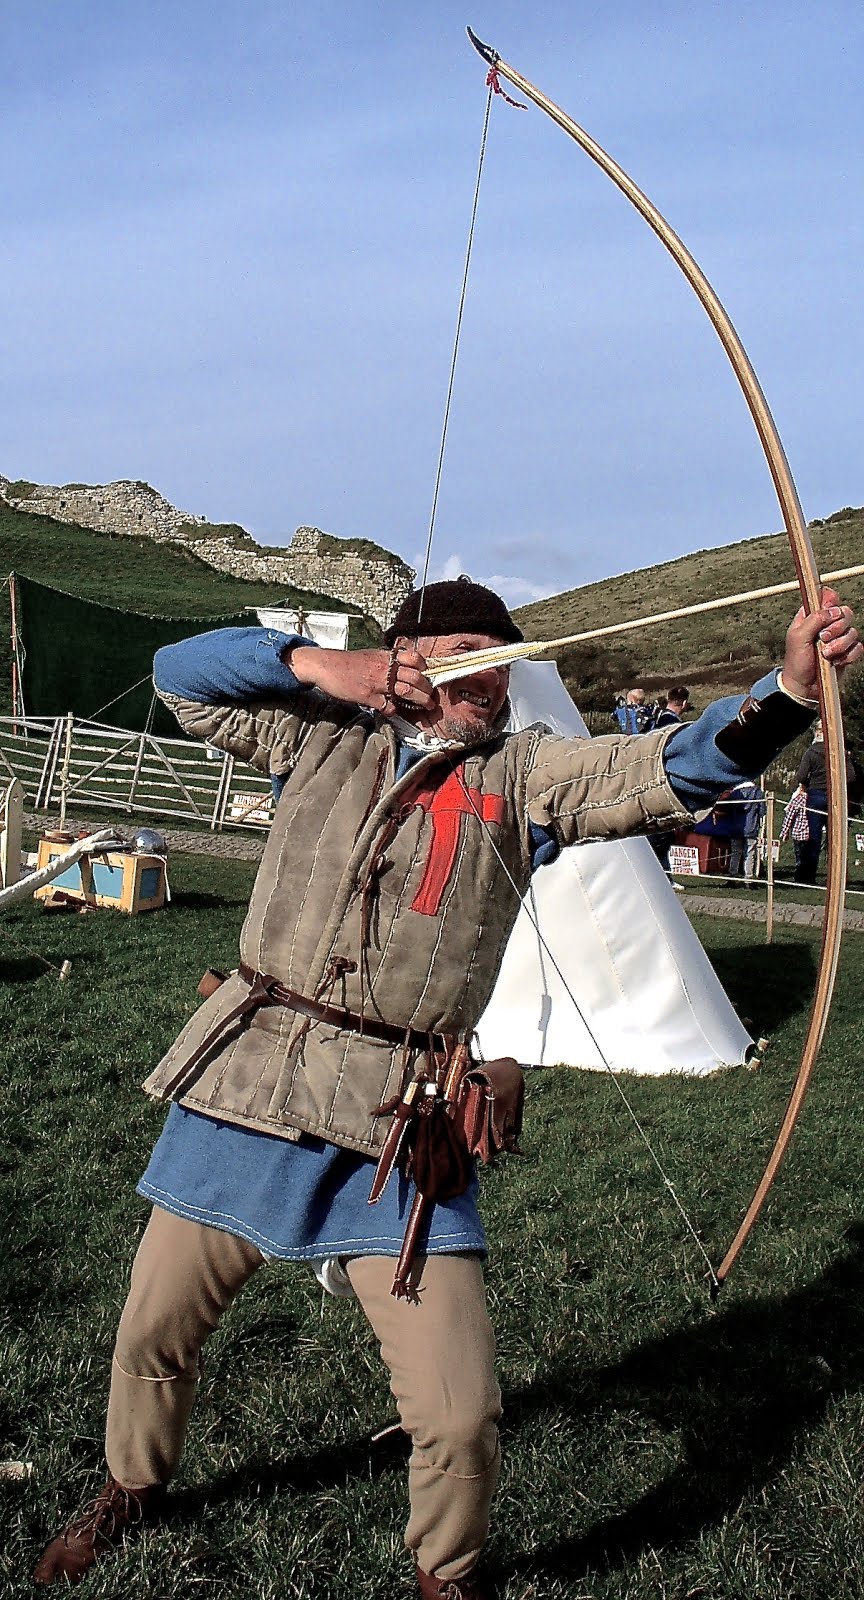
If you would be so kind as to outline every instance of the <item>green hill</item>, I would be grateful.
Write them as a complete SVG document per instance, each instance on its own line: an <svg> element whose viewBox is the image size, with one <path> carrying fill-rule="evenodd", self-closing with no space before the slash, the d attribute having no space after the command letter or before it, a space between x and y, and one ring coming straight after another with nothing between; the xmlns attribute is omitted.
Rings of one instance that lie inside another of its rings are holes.
<svg viewBox="0 0 864 1600"><path fill-rule="evenodd" d="M649 693L663 691L674 682L689 686L696 709L721 694L741 691L777 662L782 653L784 634L795 608L795 595L782 595L643 629L609 639L570 647L555 655L564 680L581 707L608 710L614 691L639 684ZM552 638L785 581L795 576L786 534L752 539L610 578L519 609L516 616L527 638ZM864 508L846 508L809 528L820 571L837 570L864 562ZM864 615L864 576L842 584L844 598Z"/></svg>
<svg viewBox="0 0 864 1600"><path fill-rule="evenodd" d="M149 615L207 620L284 600L308 610L343 610L344 603L327 596L285 585L247 581L218 571L181 545L96 531L13 509L0 501L0 569L4 575L14 571L87 600ZM0 710L7 713L11 706L10 614L8 588L5 584L0 595ZM361 646L380 642L380 630L373 619L365 617L351 622L351 645Z"/></svg>

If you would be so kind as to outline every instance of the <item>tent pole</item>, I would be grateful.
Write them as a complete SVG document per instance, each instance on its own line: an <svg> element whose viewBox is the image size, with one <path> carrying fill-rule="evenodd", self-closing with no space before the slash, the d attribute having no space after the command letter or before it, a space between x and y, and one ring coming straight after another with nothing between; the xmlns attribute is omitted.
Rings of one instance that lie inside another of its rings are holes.
<svg viewBox="0 0 864 1600"><path fill-rule="evenodd" d="M65 823L69 774L71 761L74 713L68 712L66 719L66 725L65 746L60 779L60 814L59 825L61 830L65 828Z"/></svg>
<svg viewBox="0 0 864 1600"><path fill-rule="evenodd" d="M18 645L16 587L14 572L10 572L8 579L10 601L12 658L11 662L13 733L16 737L18 732L17 721L20 690L18 670Z"/></svg>
<svg viewBox="0 0 864 1600"><path fill-rule="evenodd" d="M766 943L771 945L773 938L774 894L774 818L775 797L774 793L769 791L767 795L766 829L767 835L767 894L766 917Z"/></svg>

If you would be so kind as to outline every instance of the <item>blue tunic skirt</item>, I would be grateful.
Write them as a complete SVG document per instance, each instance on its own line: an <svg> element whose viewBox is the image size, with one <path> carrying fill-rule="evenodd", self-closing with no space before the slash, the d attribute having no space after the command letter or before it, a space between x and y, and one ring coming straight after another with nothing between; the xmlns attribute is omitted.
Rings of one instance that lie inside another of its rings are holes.
<svg viewBox="0 0 864 1600"><path fill-rule="evenodd" d="M242 1237L257 1246L265 1256L306 1261L361 1254L398 1256L415 1191L400 1173L394 1171L379 1202L369 1206L368 1198L376 1163L372 1159L306 1135L296 1142L232 1124L173 1105L137 1191L164 1210ZM434 1206L418 1247L425 1253L487 1252L486 1238L477 1208L477 1176L463 1195Z"/></svg>

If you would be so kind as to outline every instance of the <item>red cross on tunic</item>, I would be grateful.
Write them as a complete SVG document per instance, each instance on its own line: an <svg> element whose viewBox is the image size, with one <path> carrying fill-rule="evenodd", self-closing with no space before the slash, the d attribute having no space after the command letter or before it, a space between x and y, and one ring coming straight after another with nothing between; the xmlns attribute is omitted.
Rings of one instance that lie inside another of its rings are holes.
<svg viewBox="0 0 864 1600"><path fill-rule="evenodd" d="M422 786L407 799L407 805L421 807L431 818L432 836L421 882L410 909L422 914L434 916L439 912L444 891L450 881L455 866L462 816L473 816L485 822L501 824L504 819L504 795L485 794L476 788L465 785L460 773L453 770L442 783L424 779Z"/></svg>

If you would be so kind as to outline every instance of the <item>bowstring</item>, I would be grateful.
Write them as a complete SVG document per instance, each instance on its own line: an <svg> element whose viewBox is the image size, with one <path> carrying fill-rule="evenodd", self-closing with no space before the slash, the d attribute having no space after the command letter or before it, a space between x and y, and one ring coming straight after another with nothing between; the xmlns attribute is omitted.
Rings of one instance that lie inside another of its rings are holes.
<svg viewBox="0 0 864 1600"><path fill-rule="evenodd" d="M711 1284L719 1286L711 1259L693 1222L688 1214L649 1137L620 1081L620 1076L612 1067L600 1045L595 1033L579 1004L548 942L542 933L536 915L529 908L493 836L457 766L450 760L451 768L472 812L480 823L496 858L520 903L521 910L528 919L540 944L574 1008L603 1067L613 1083L686 1229L696 1246L707 1268Z"/></svg>
<svg viewBox="0 0 864 1600"><path fill-rule="evenodd" d="M492 100L494 89L490 82L487 94L476 177L452 353L432 500L429 524L420 584L420 601L415 633L419 637L431 556L455 380L455 375L466 299L469 272L472 254L482 175L484 166Z"/></svg>

